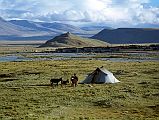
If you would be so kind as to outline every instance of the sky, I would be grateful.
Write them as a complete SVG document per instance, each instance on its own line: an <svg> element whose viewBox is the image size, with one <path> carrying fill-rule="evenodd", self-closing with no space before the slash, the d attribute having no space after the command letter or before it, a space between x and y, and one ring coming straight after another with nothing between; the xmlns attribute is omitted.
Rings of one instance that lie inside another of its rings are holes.
<svg viewBox="0 0 159 120"><path fill-rule="evenodd" d="M98 25L121 26L125 27L130 26L135 26L141 24L155 24L159 25L159 0L0 0L0 17L1 17L8 20L13 19L24 19L34 21L38 21L53 22L55 21L64 23L68 23L76 25Z"/></svg>

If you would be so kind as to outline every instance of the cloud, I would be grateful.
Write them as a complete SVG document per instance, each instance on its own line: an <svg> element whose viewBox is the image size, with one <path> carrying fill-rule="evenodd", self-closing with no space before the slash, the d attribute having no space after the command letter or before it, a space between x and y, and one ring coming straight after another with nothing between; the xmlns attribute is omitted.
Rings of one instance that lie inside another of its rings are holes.
<svg viewBox="0 0 159 120"><path fill-rule="evenodd" d="M52 22L53 21L59 21L68 22L66 21L78 22L101 23L116 25L123 24L121 23L136 25L134 24L146 23L155 24L159 24L159 8L150 5L150 0L120 0L122 1L116 0L53 0L55 1L49 0L0 0L0 14L4 17L9 18L13 18L35 20ZM8 12L11 11L13 12Z"/></svg>

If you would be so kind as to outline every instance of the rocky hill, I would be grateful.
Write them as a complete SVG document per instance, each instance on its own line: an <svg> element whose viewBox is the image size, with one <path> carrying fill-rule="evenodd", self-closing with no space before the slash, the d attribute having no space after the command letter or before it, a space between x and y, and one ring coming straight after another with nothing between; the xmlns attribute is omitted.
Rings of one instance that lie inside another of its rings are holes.
<svg viewBox="0 0 159 120"><path fill-rule="evenodd" d="M72 34L69 32L67 32L67 33L59 35L60 36L57 36L54 38L48 41L44 44L39 47L91 47L104 46L108 46L109 44L105 42L98 40L91 39L85 38L80 37Z"/></svg>
<svg viewBox="0 0 159 120"><path fill-rule="evenodd" d="M150 29L142 28L120 28L116 29L105 29L100 32L92 37L90 38L97 39L108 42L108 43L117 44L132 44L149 43L159 43L159 29L154 29L148 28Z"/></svg>

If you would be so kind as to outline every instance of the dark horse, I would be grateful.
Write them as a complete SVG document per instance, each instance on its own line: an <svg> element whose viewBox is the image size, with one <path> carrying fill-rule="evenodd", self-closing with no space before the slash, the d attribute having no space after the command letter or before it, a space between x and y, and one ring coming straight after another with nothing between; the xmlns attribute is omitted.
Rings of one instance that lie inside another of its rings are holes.
<svg viewBox="0 0 159 120"><path fill-rule="evenodd" d="M69 80L68 79L64 81L63 79L62 83L63 85L67 85L68 82L69 84Z"/></svg>
<svg viewBox="0 0 159 120"><path fill-rule="evenodd" d="M58 84L61 80L61 84L63 80L61 79L63 78L58 78L60 79L52 79L51 78L50 83L52 87L55 82L58 87Z"/></svg>

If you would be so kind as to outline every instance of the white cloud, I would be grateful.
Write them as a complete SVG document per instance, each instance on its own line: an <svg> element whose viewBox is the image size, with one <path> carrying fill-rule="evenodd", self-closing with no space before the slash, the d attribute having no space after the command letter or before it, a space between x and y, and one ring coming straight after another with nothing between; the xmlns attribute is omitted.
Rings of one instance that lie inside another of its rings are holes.
<svg viewBox="0 0 159 120"><path fill-rule="evenodd" d="M22 19L38 20L51 22L52 21L78 21L78 22L82 21L96 23L108 23L114 25L118 25L121 23L130 24L149 23L153 24L154 23L158 23L159 25L159 8L150 6L149 2L151 1L149 0L97 0L24 0L0 0L0 14L3 11L2 17L6 17L11 18L14 16ZM12 13L6 12L8 10L21 11L23 12L18 12L17 16L15 11L15 13L11 12ZM6 13L7 15L4 14Z"/></svg>

